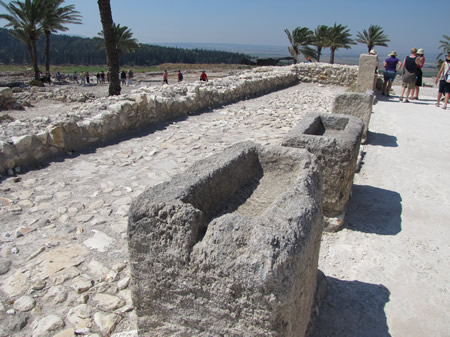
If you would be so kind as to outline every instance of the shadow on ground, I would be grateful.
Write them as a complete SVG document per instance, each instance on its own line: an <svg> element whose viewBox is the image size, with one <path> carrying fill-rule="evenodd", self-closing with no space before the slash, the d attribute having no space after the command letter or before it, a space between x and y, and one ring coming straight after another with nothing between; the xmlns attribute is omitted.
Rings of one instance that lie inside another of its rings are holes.
<svg viewBox="0 0 450 337"><path fill-rule="evenodd" d="M352 190L352 196L346 213L345 228L358 231L383 235L397 235L401 230L402 199L400 194L396 192L366 185L358 185L354 184Z"/></svg>
<svg viewBox="0 0 450 337"><path fill-rule="evenodd" d="M385 286L355 281L345 281L330 277L326 277L328 288L327 294L320 305L319 312L319 316L314 319L311 331L307 337L390 337L386 316L384 309L386 303L389 302L390 292Z"/></svg>
<svg viewBox="0 0 450 337"><path fill-rule="evenodd" d="M394 147L398 147L397 141L397 137L381 133L377 133L375 132L369 131L366 144L369 145L377 146Z"/></svg>

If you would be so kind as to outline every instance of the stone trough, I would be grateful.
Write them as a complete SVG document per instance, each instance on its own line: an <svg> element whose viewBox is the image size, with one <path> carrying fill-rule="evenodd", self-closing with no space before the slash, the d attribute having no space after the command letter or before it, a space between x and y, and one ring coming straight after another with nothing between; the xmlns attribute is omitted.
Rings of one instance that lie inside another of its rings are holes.
<svg viewBox="0 0 450 337"><path fill-rule="evenodd" d="M316 288L318 257L323 224L321 204L321 176L316 157L304 150L284 147L263 147L248 141L234 145L223 152L197 163L185 173L175 176L172 180L150 188L133 201L130 210L128 232L130 263L132 278L132 295L138 318L138 334L144 336L304 336L309 322Z"/></svg>
<svg viewBox="0 0 450 337"><path fill-rule="evenodd" d="M283 146L307 149L318 157L323 177L323 211L325 216L330 217L334 217L339 215L344 212L347 203L349 199L355 173L363 127L363 122L359 118L347 115L337 114L329 114L309 113L296 127L289 132L282 142Z"/></svg>

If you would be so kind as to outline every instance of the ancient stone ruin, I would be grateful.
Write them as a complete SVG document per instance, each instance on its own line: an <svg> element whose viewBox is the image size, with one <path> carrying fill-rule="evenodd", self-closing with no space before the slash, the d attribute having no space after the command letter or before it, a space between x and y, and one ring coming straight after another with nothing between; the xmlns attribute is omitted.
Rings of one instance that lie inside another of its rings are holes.
<svg viewBox="0 0 450 337"><path fill-rule="evenodd" d="M133 202L130 209L128 235L133 298L138 318L138 336L304 336L309 322L316 288L318 258L323 222L321 203L321 174L315 157L305 150L283 147L265 147L249 142L236 144L219 154L197 163L190 169L169 181L148 189Z"/></svg>
<svg viewBox="0 0 450 337"><path fill-rule="evenodd" d="M340 94L336 96L331 109L332 113L340 114L344 114L357 117L361 119L364 123L364 127L362 137L362 143L366 142L368 135L368 130L373 106L374 94L364 93L350 92L346 93Z"/></svg>
<svg viewBox="0 0 450 337"><path fill-rule="evenodd" d="M360 60L358 74L357 89L359 92L374 91L376 86L376 82L377 76L375 76L375 71L377 67L377 56L372 55L360 54Z"/></svg>
<svg viewBox="0 0 450 337"><path fill-rule="evenodd" d="M309 113L283 140L282 145L285 146L306 149L317 156L323 176L323 210L325 215L329 217L333 217L338 215L343 212L349 199L355 173L363 127L362 121L358 118L346 115Z"/></svg>
<svg viewBox="0 0 450 337"><path fill-rule="evenodd" d="M161 87L140 87L131 94L117 97L100 98L84 105L82 110L68 114L67 117L51 120L46 128L31 131L21 123L19 129L5 125L5 129L16 130L10 139L0 139L0 175L21 167L32 167L46 161L73 151L77 151L107 143L136 130L143 129L168 121L205 111L210 108L261 95L302 82L311 82L327 84L350 85L356 81L357 66L347 66L316 63L312 64L301 64L284 67L259 67L249 71L244 71L240 74L226 77L205 83L198 82L194 83L181 82L174 85ZM67 99L59 89L51 95ZM78 96L70 99L79 100ZM39 92L40 88L32 90Z"/></svg>

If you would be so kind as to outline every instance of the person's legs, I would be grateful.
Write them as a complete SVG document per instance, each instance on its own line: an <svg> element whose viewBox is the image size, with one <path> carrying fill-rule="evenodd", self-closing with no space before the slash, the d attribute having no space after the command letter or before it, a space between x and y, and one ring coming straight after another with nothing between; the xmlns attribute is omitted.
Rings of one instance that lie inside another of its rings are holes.
<svg viewBox="0 0 450 337"><path fill-rule="evenodd" d="M386 96L390 96L390 93L392 85L393 82L391 81L389 81L387 87Z"/></svg>
<svg viewBox="0 0 450 337"><path fill-rule="evenodd" d="M404 92L405 92L406 87L403 83L400 97L400 99L398 100L403 101Z"/></svg>

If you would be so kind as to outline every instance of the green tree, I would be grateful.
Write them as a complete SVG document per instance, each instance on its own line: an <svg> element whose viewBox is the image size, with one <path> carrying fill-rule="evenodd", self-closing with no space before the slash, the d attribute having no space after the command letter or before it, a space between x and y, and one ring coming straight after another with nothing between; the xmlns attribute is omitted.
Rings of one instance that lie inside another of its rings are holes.
<svg viewBox="0 0 450 337"><path fill-rule="evenodd" d="M12 1L8 4L7 4L0 0L0 5L5 8L8 14L0 14L0 18L9 21L4 27L12 27L14 30L10 30L10 34L17 38L25 44L30 55L33 66L35 79L40 80L38 62L36 42L38 41L43 31L41 23L46 14L44 3L44 0L24 0L24 2L16 1Z"/></svg>
<svg viewBox="0 0 450 337"><path fill-rule="evenodd" d="M109 86L109 95L120 95L121 91L119 75L120 68L119 59L119 52L117 48L117 43L114 28L111 9L110 2L109 0L97 0L104 34L104 41L106 52L107 59L107 63L110 73L111 78Z"/></svg>
<svg viewBox="0 0 450 337"><path fill-rule="evenodd" d="M374 46L381 46L388 47L387 42L390 42L387 35L385 35L383 30L381 26L377 25L370 25L367 32L365 28L362 33L357 31L357 37L355 41L359 43L366 44L368 48L368 52L374 48Z"/></svg>
<svg viewBox="0 0 450 337"><path fill-rule="evenodd" d="M314 34L309 28L305 27L298 27L293 30L291 35L288 29L285 29L285 33L287 34L289 41L291 45L288 49L294 59L294 63L297 63L299 55L302 54L305 58L309 57L316 58L316 53L314 49L309 46L313 43L314 38Z"/></svg>
<svg viewBox="0 0 450 337"><path fill-rule="evenodd" d="M347 26L340 25L335 24L327 30L327 45L330 49L331 53L330 54L330 59L329 63L334 64L335 55L335 51L340 48L350 49L352 45L357 44L351 39L351 35Z"/></svg>
<svg viewBox="0 0 450 337"><path fill-rule="evenodd" d="M318 25L314 32L314 39L312 45L316 46L317 52L316 51L317 57L317 62L320 62L320 58L322 53L322 49L328 47L327 42L327 34L329 27L325 25Z"/></svg>
<svg viewBox="0 0 450 337"><path fill-rule="evenodd" d="M140 46L136 39L132 38L133 34L130 29L126 26L120 26L120 24L117 25L113 22L113 27L115 35L116 43L116 48L120 55L123 51L127 53L136 51ZM98 40L104 41L104 35L103 30L98 33L99 37L94 38Z"/></svg>
<svg viewBox="0 0 450 337"><path fill-rule="evenodd" d="M442 44L439 47L439 49L442 49L442 52L437 56L437 60L438 59L445 54L449 52L450 52L450 36L448 35L443 35L444 40L438 41Z"/></svg>
<svg viewBox="0 0 450 337"><path fill-rule="evenodd" d="M65 0L45 0L46 14L42 22L42 25L45 36L45 63L46 71L49 72L50 70L50 39L51 33L54 33L58 31L65 31L69 29L64 25L69 24L81 24L81 16L79 12L75 10L75 6L73 5L63 6Z"/></svg>

